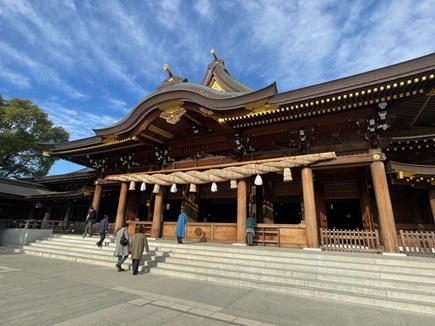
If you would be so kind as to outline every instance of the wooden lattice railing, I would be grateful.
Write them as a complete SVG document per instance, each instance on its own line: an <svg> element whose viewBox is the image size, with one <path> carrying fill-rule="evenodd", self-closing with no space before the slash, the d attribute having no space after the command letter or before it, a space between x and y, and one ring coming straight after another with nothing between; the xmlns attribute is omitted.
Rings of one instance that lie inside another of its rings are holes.
<svg viewBox="0 0 435 326"><path fill-rule="evenodd" d="M362 230L350 230L328 229L320 229L321 241L321 250L340 251L365 252L372 252L377 253L382 252L378 231L376 230L372 231Z"/></svg>
<svg viewBox="0 0 435 326"><path fill-rule="evenodd" d="M433 232L404 231L400 229L400 235L402 247L402 251L409 255L421 255L423 256L428 255L432 256L435 255L435 233Z"/></svg>

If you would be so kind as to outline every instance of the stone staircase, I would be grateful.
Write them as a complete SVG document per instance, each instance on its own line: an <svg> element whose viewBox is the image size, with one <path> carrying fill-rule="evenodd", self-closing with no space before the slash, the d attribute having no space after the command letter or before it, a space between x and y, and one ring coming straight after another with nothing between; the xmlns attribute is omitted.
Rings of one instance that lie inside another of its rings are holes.
<svg viewBox="0 0 435 326"><path fill-rule="evenodd" d="M435 315L435 259L422 257L402 257L371 254L357 254L314 251L298 249L263 247L250 247L196 242L180 244L170 241L149 239L150 250L141 263L142 271L174 277L188 278L198 280L312 297L429 314ZM69 235L57 235L47 239L37 241L23 248L23 253L107 266L115 269L116 258L112 256L115 246L113 238L109 238L105 246L99 249L95 244L99 237L83 239L79 236ZM128 259L124 265L130 268Z"/></svg>

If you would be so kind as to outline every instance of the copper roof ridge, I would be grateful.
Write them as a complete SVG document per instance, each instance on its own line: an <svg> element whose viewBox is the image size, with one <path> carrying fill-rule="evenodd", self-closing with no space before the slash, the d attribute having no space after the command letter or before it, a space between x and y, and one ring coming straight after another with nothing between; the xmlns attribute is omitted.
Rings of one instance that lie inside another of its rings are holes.
<svg viewBox="0 0 435 326"><path fill-rule="evenodd" d="M300 88L279 93L268 102L273 103L278 103L289 99L293 100L303 100L306 98L311 98L314 96L324 96L329 94L333 94L358 88L366 87L372 85L387 82L393 79L403 78L412 75L418 74L435 69L435 53L433 53L428 55L402 62L353 75L348 76ZM299 94L299 96L292 97L292 95ZM331 86L326 90L325 86ZM346 81L351 81L350 83L346 83ZM315 90L310 93L309 90Z"/></svg>

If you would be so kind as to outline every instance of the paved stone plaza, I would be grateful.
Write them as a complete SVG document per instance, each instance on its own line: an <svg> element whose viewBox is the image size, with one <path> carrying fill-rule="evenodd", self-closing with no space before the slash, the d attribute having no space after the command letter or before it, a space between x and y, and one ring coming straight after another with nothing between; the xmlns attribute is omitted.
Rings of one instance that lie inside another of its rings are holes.
<svg viewBox="0 0 435 326"><path fill-rule="evenodd" d="M347 325L377 325L424 326L435 325L435 316L308 298L237 287L150 274L140 274L134 277L129 271L117 272L115 266L111 268L21 254L14 254L2 247L0 251L0 325L62 325L66 326L103 325L169 325L186 326L195 325L204 326L245 325Z"/></svg>

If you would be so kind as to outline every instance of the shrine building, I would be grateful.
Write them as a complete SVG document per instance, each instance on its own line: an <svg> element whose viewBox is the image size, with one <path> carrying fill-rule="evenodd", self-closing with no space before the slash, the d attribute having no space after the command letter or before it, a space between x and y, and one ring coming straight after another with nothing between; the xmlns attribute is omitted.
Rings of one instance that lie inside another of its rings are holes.
<svg viewBox="0 0 435 326"><path fill-rule="evenodd" d="M275 83L260 89L253 89L232 78L223 61L212 51L212 58L200 83L190 82L184 77L175 76L166 64L162 71L167 77L155 90L140 100L121 121L101 129L94 129L95 136L58 144L40 144L46 154L89 168L77 174L44 177L32 180L58 191L26 196L25 201L33 204L38 202L50 208L66 221L84 219L86 208L92 206L100 213L108 213L116 229L128 220L132 230L139 225L146 225L152 238L173 238L176 221L182 207L188 215L187 238L193 241L208 241L245 244L245 219L251 214L257 222L256 238L257 244L301 248L319 248L322 230L377 230L385 253L398 253L400 244L399 230L435 231L435 54L355 75L295 90L279 92Z"/></svg>

